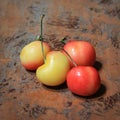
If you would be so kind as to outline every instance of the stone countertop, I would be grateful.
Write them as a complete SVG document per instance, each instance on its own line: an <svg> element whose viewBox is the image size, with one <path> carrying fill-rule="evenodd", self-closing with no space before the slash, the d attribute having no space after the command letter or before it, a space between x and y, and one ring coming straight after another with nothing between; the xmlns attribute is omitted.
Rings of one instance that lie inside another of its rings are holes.
<svg viewBox="0 0 120 120"><path fill-rule="evenodd" d="M10 0L1 0L0 5L0 42L1 40L0 49L0 119L3 120L54 120L52 119L61 120L120 120L120 1L118 0L58 0ZM45 13L44 26L44 36L45 40L51 44L53 48L58 49L58 41L64 37L68 39L73 39L89 41L95 48L97 56L95 66L99 71L100 76L102 82L100 90L94 95L89 97L83 97L75 95L70 92L65 84L55 87L47 87L43 85L36 79L35 72L26 71L20 64L19 55L22 48L28 43L34 40L37 34L39 34L40 28L40 16Z"/></svg>

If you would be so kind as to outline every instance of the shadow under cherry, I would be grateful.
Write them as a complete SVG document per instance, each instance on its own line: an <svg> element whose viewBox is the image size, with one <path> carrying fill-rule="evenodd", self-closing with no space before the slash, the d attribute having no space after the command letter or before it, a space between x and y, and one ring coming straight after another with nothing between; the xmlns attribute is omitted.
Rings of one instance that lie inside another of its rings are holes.
<svg viewBox="0 0 120 120"><path fill-rule="evenodd" d="M94 94L90 96L83 96L77 95L73 93L72 93L75 97L80 98L89 99L93 99L101 97L106 93L106 88L104 84L101 84L101 85L98 91Z"/></svg>

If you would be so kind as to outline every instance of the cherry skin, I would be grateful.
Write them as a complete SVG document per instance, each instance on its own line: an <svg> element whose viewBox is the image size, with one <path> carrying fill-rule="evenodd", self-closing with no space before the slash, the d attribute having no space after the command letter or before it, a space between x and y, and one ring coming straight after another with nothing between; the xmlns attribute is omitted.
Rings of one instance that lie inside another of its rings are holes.
<svg viewBox="0 0 120 120"><path fill-rule="evenodd" d="M92 95L96 93L100 87L101 82L100 77L97 70L93 67L89 66L76 66L78 67L74 67L68 72L67 77L67 83L68 87L71 91L72 93L82 96L88 96Z"/></svg>
<svg viewBox="0 0 120 120"><path fill-rule="evenodd" d="M65 55L60 51L52 51L48 53L46 57L46 61L45 64L41 65L43 66L38 67L37 72L36 70L36 75L39 81L45 85L50 86L57 86L65 82L66 78L66 76L69 70L70 70L70 66L69 61Z"/></svg>
<svg viewBox="0 0 120 120"><path fill-rule="evenodd" d="M96 59L96 53L94 48L89 42L83 41L71 40L67 42L64 46L64 50L70 55L73 60L78 66L80 65L89 66L93 65ZM72 62L70 60L71 66L74 66Z"/></svg>
<svg viewBox="0 0 120 120"><path fill-rule="evenodd" d="M30 43L23 47L20 53L20 60L22 65L28 70L35 70L44 63L44 59L43 57L42 50L41 41L37 41L39 40L35 41L34 41ZM49 43L43 42L44 53L45 55L46 56L48 52L50 52L51 49L49 45L47 44Z"/></svg>

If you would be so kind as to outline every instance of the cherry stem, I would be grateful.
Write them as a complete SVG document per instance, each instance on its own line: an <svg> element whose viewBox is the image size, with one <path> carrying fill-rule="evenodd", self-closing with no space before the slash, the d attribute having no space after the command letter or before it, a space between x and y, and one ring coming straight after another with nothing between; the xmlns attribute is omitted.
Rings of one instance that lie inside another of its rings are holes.
<svg viewBox="0 0 120 120"><path fill-rule="evenodd" d="M76 68L77 66L77 64L75 62L66 50L63 49L64 52L66 53L70 60L73 64ZM62 40L60 40L61 43L65 45L66 44L65 40L66 40L65 36Z"/></svg>
<svg viewBox="0 0 120 120"><path fill-rule="evenodd" d="M77 66L77 64L75 62L66 50L63 49L64 52L66 53L70 60L73 64L76 68Z"/></svg>
<svg viewBox="0 0 120 120"><path fill-rule="evenodd" d="M42 36L43 32L43 18L45 17L44 13L41 17L40 28L41 32L40 33L39 39L41 42L42 51L44 62L45 63L46 58L45 57L43 44L43 34Z"/></svg>
<svg viewBox="0 0 120 120"><path fill-rule="evenodd" d="M65 45L66 44L65 40L66 42L66 37L65 37L61 40L60 41L61 43Z"/></svg>

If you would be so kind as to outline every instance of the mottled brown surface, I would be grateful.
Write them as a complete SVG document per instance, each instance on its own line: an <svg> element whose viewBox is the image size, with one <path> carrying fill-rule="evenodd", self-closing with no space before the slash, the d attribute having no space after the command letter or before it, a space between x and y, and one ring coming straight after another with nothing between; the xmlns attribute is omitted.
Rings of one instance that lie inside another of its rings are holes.
<svg viewBox="0 0 120 120"><path fill-rule="evenodd" d="M66 120L120 120L120 1L118 0L0 0L0 67L0 120ZM76 39L89 41L95 47L97 55L97 61L95 66L99 71L101 77L102 83L100 90L94 96L83 98L85 97L76 96L70 92L65 84L53 88L44 86L36 80L35 72L26 71L20 64L19 55L20 51L24 45L34 40L40 29L39 27L40 15L45 14L46 16L44 20L44 36L46 40L55 44L56 45L52 47L57 47L57 42L65 36L69 39Z"/></svg>

